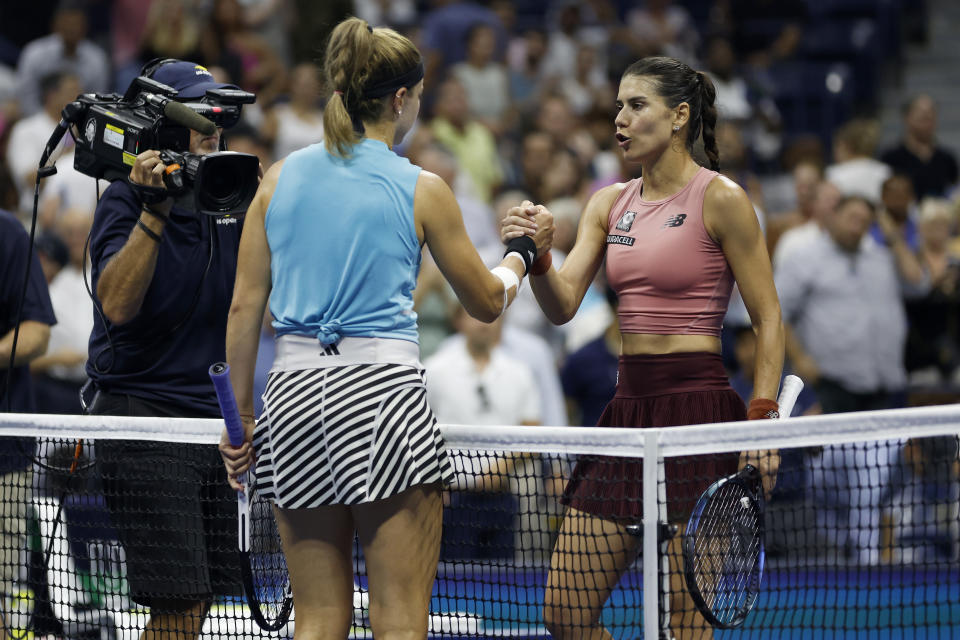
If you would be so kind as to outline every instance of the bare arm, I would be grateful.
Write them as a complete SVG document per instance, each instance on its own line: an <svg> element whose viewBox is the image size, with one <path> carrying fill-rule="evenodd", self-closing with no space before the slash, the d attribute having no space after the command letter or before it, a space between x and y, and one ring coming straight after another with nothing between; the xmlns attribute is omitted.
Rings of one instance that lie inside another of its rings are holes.
<svg viewBox="0 0 960 640"><path fill-rule="evenodd" d="M237 270L232 300L228 317L226 340L226 353L238 408L241 414L253 415L253 383L261 325L271 287L270 254L264 223L265 215L283 163L278 161L267 173L245 216L244 227L239 247Z"/></svg>
<svg viewBox="0 0 960 640"><path fill-rule="evenodd" d="M592 196L580 220L576 242L559 270L552 266L544 275L531 277L531 285L538 302L548 319L558 325L568 322L576 313L586 292L598 270L605 252L607 229L607 219L611 206L625 185L617 184L600 190ZM502 221L501 238L505 241L522 233L531 233L530 217L521 215L516 208Z"/></svg>
<svg viewBox="0 0 960 640"><path fill-rule="evenodd" d="M146 231L137 226L132 230L126 243L109 261L104 268L99 279L96 292L104 313L112 323L119 325L130 321L138 314L153 277L159 252L159 243L148 235ZM163 187L162 175L165 165L161 162L157 150L148 150L138 155L130 174L131 181L141 184ZM160 238L167 222L141 211L139 220ZM169 202L153 205L154 209L168 215L171 207Z"/></svg>
<svg viewBox="0 0 960 640"><path fill-rule="evenodd" d="M267 172L246 214L239 248L237 269L232 300L228 317L226 336L226 355L237 405L245 430L245 441L240 448L232 447L225 429L221 439L220 450L226 465L231 486L241 489L235 477L248 469L253 459L252 439L254 426L253 409L253 385L261 325L271 287L270 254L264 224L266 211L272 197L283 162L278 162Z"/></svg>
<svg viewBox="0 0 960 640"><path fill-rule="evenodd" d="M784 352L784 332L780 309L765 241L751 203L742 189L732 181L722 176L713 180L707 188L704 201L704 220L708 233L718 241L731 268L748 311L757 337L757 345L753 397L776 399L782 371Z"/></svg>
<svg viewBox="0 0 960 640"><path fill-rule="evenodd" d="M712 181L706 190L704 201L704 223L708 233L718 241L736 280L757 337L753 398L777 399L784 354L784 333L780 308L765 240L759 226L753 206L743 189L727 178L720 176ZM775 484L780 461L778 450L741 451L740 466L752 463L760 472L765 495L769 499Z"/></svg>
<svg viewBox="0 0 960 640"><path fill-rule="evenodd" d="M41 322L30 320L20 322L14 366L22 366L41 356L46 352L50 335L50 325ZM6 369L9 365L13 341L14 330L11 330L0 339L0 369Z"/></svg>
<svg viewBox="0 0 960 640"><path fill-rule="evenodd" d="M414 207L418 237L427 244L441 272L453 288L459 300L470 315L485 322L492 322L503 312L503 283L485 267L466 233L459 207L451 190L442 179L431 173L422 171L417 184ZM540 255L551 247L553 232L552 215L546 214L539 218L540 228L534 237ZM522 280L524 273L524 263L512 255L504 259L499 265L511 270ZM511 287L508 297L508 304L516 296L517 290Z"/></svg>
<svg viewBox="0 0 960 640"><path fill-rule="evenodd" d="M51 353L47 353L31 361L30 366L31 372L36 373L43 373L55 366L74 366L82 364L87 361L87 353L66 349Z"/></svg>

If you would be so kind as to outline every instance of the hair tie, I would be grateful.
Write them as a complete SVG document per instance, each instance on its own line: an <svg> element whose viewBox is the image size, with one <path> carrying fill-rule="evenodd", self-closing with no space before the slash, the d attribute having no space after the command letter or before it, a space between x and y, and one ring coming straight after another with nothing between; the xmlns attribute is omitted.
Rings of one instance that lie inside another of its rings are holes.
<svg viewBox="0 0 960 640"><path fill-rule="evenodd" d="M367 27L368 32L372 34L373 32L373 28L368 22L366 29Z"/></svg>
<svg viewBox="0 0 960 640"><path fill-rule="evenodd" d="M342 97L343 96L343 92L339 90L334 90L333 93L338 96Z"/></svg>

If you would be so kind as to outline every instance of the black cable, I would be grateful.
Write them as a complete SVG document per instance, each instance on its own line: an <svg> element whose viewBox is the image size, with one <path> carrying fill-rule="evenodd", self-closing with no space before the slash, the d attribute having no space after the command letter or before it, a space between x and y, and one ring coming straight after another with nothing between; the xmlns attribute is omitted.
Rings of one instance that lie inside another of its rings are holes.
<svg viewBox="0 0 960 640"><path fill-rule="evenodd" d="M60 523L66 496L70 489L70 483L69 478L64 484L58 504L57 513L55 517L51 531L50 539L44 554L43 565L45 569L49 567L49 559L59 523ZM74 457L68 472L72 476L77 470L79 460L83 452L83 439L78 439L74 452Z"/></svg>
<svg viewBox="0 0 960 640"><path fill-rule="evenodd" d="M3 396L5 404L4 412L11 413L11 396L8 392L10 379L13 371L23 307L29 283L30 271L32 264L33 254L38 216L38 208L40 181L56 173L56 168L53 164L47 167L39 167L35 183L35 190L27 259L24 282L18 302L14 328L14 332L8 369L4 381ZM41 469L52 471L64 471L62 469L51 466L42 461L35 453L26 449L22 441L16 440L15 442L22 456ZM92 464L80 468L84 470L89 468ZM99 190L99 181L96 186Z"/></svg>

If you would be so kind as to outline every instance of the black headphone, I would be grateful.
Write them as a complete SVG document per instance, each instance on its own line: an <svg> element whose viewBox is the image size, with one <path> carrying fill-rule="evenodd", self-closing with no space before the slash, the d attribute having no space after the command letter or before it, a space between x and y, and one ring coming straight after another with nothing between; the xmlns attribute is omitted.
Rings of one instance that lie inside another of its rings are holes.
<svg viewBox="0 0 960 640"><path fill-rule="evenodd" d="M144 76L152 78L157 69L167 64L181 62L181 60L173 58L168 58L158 57L149 61L142 66L139 73L140 76Z"/></svg>

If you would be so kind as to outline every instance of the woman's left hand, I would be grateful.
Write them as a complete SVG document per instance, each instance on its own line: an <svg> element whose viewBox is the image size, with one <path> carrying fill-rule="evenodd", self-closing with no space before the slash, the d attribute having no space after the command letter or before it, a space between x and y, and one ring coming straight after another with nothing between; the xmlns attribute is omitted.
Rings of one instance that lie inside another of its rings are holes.
<svg viewBox="0 0 960 640"><path fill-rule="evenodd" d="M775 487L780 461L779 451L775 449L769 450L761 450L745 452L741 453L739 468L742 469L748 464L752 465L759 471L765 500L769 500Z"/></svg>
<svg viewBox="0 0 960 640"><path fill-rule="evenodd" d="M250 469L255 459L254 449L252 443L253 430L255 425L253 417L241 417L244 427L245 435L244 442L238 447L234 447L231 443L227 430L224 428L218 448L226 468L229 484L235 490L244 492L244 486L239 480L240 476Z"/></svg>

